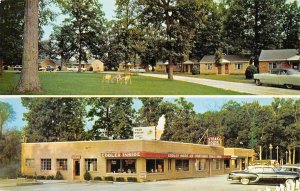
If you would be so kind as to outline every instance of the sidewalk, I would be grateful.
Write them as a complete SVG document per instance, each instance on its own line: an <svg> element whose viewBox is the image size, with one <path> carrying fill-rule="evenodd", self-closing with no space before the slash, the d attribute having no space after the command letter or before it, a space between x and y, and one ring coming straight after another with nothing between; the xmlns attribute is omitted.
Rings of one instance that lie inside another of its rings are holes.
<svg viewBox="0 0 300 191"><path fill-rule="evenodd" d="M249 94L258 95L300 95L300 90L298 89L291 89L291 90L280 87L259 86L256 86L254 83L252 84L243 83L231 82L216 80L197 78L182 76L178 76L174 75L174 80L182 81L187 82L198 84L205 85L218 88L245 93ZM161 78L163 79L167 79L167 75L165 74L138 74L142 76Z"/></svg>

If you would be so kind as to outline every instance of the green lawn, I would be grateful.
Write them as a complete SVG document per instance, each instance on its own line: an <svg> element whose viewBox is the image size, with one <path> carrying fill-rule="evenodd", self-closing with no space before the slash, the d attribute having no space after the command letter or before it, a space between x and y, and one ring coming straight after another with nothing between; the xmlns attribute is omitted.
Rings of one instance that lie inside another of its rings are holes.
<svg viewBox="0 0 300 191"><path fill-rule="evenodd" d="M91 73L80 73L82 74L62 72L52 73L48 73L40 72L40 78L43 90L40 95L241 95L242 93L215 88L201 85L177 81L170 81L165 79L137 76L132 76L132 84L128 85L111 83L103 83L103 74ZM17 94L14 90L20 75L13 72L5 72L0 78L0 95L6 95Z"/></svg>

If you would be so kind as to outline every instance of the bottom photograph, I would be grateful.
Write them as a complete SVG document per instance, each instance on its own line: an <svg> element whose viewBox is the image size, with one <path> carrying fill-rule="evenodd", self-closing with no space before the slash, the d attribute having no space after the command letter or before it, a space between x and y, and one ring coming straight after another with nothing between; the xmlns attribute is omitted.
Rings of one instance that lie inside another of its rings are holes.
<svg viewBox="0 0 300 191"><path fill-rule="evenodd" d="M34 98L16 97L12 98L0 97L0 191L29 190L120 190L124 191L145 190L168 190L177 191L185 189L212 190L299 190L300 162L300 98L248 97L149 97L76 98L56 97Z"/></svg>

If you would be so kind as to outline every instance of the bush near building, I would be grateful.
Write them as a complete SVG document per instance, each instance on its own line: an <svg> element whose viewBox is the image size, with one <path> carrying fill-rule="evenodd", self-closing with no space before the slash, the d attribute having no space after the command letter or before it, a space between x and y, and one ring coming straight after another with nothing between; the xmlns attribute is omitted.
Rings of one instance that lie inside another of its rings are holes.
<svg viewBox="0 0 300 191"><path fill-rule="evenodd" d="M253 66L255 65L252 65L248 66L245 72L246 79L253 79L254 75L254 74L258 73L258 71L257 67Z"/></svg>

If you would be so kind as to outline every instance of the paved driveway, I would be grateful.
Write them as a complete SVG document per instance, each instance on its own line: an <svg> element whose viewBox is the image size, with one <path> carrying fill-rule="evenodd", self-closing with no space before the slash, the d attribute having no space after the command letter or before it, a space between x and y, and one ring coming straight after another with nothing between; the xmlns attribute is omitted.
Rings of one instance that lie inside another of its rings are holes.
<svg viewBox="0 0 300 191"><path fill-rule="evenodd" d="M205 85L209 86L223 89L228 90L241 92L250 94L259 95L300 95L300 90L298 89L293 89L291 90L280 87L257 86L253 83L253 84L240 83L215 80L205 79L196 78L183 76L176 76L175 74L174 79L175 80L187 82ZM163 74L139 74L144 76L160 78L167 79L167 75Z"/></svg>
<svg viewBox="0 0 300 191"><path fill-rule="evenodd" d="M242 185L239 183L233 183L226 180L227 175L218 176L203 178L188 179L180 180L175 180L154 182L140 183L115 183L111 184L99 183L87 183L83 182L79 183L71 183L49 184L37 185L33 186L13 187L7 187L1 188L0 186L0 191L70 191L93 191L97 190L106 191L259 191L263 191L267 187L275 191L275 185Z"/></svg>

